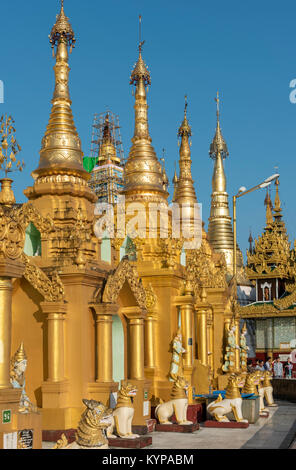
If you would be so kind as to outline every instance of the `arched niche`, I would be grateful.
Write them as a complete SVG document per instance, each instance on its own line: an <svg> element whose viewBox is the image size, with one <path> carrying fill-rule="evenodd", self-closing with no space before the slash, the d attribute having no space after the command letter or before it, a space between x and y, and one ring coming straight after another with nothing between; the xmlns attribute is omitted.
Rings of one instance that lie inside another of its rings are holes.
<svg viewBox="0 0 296 470"><path fill-rule="evenodd" d="M41 254L41 235L39 231L32 222L30 222L25 231L25 236L24 253L29 256L40 256Z"/></svg>
<svg viewBox="0 0 296 470"><path fill-rule="evenodd" d="M127 256L130 262L131 261L136 261L137 259L137 252L136 247L132 240L129 236L126 236L126 237L121 247L120 248L120 259L121 261L123 257Z"/></svg>
<svg viewBox="0 0 296 470"><path fill-rule="evenodd" d="M102 236L101 247L101 260L106 262L111 263L111 243L109 234L107 230L105 230Z"/></svg>

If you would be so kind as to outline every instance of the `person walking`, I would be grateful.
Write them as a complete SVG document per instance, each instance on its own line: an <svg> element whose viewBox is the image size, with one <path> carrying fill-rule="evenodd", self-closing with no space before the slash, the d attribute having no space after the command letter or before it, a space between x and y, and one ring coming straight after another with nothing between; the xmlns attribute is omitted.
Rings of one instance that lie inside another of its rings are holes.
<svg viewBox="0 0 296 470"><path fill-rule="evenodd" d="M283 366L282 362L281 362L279 357L278 356L274 362L273 371L274 369L274 378L282 378L283 376Z"/></svg>

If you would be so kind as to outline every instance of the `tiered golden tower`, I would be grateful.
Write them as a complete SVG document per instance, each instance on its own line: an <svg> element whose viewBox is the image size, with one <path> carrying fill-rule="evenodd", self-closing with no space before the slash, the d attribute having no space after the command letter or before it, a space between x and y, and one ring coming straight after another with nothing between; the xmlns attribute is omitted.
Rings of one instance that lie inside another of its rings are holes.
<svg viewBox="0 0 296 470"><path fill-rule="evenodd" d="M226 179L223 162L227 158L229 154L227 146L222 134L220 124L220 113L219 106L220 100L218 91L216 100L217 106L217 122L215 135L211 144L209 153L214 162L214 168L212 180L211 210L209 219L208 234L209 240L212 246L217 252L224 253L229 275L233 275L233 245L234 243L232 225L232 219L229 212L228 194L226 190ZM238 248L239 253L237 265L241 268L243 263L241 254Z"/></svg>

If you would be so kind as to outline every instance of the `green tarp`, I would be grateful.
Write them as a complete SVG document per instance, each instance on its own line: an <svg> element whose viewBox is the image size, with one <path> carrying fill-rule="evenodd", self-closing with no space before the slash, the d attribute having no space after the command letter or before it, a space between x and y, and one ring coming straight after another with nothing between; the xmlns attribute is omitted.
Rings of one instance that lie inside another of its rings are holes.
<svg viewBox="0 0 296 470"><path fill-rule="evenodd" d="M84 157L83 160L83 166L86 171L90 173L93 169L95 166L97 162L98 158L88 157Z"/></svg>

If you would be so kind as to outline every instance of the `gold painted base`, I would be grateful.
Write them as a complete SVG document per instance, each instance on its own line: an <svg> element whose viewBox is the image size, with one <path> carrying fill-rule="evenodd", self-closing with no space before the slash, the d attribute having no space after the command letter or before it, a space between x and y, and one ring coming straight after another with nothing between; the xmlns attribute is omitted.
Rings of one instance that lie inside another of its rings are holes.
<svg viewBox="0 0 296 470"><path fill-rule="evenodd" d="M192 380L192 385L195 389L195 393L198 394L202 394L209 393L210 383L210 367L207 365L202 364L200 360L195 360L194 363L193 367Z"/></svg>
<svg viewBox="0 0 296 470"><path fill-rule="evenodd" d="M21 390L10 388L0 389L0 433L2 432L7 433L12 432L17 430L17 423L18 411L21 393ZM3 415L3 411L10 411L10 418L9 422L4 422L6 421Z"/></svg>
<svg viewBox="0 0 296 470"><path fill-rule="evenodd" d="M83 405L80 407L70 407L58 409L56 408L42 408L42 430L57 430L76 429L81 418L81 415L85 408Z"/></svg>

